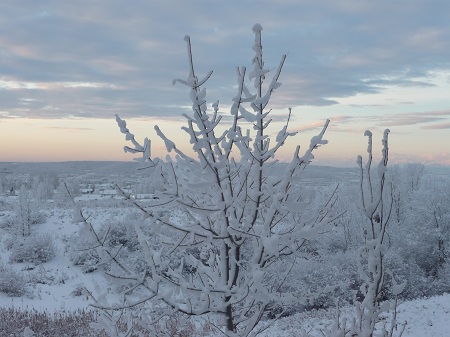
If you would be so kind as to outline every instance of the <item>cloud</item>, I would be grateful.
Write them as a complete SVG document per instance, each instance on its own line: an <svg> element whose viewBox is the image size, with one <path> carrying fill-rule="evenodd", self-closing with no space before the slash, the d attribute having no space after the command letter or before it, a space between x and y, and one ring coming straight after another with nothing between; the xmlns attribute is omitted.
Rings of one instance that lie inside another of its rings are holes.
<svg viewBox="0 0 450 337"><path fill-rule="evenodd" d="M378 79L368 80L364 82L367 84L373 86L378 86L382 87L389 86L412 87L417 87L422 88L429 87L433 87L436 85L435 84L423 81L414 80L398 78L394 78L396 79Z"/></svg>
<svg viewBox="0 0 450 337"><path fill-rule="evenodd" d="M289 132L302 132L306 131L319 130L324 127L324 123L322 122L315 122L306 124L291 130L290 128Z"/></svg>
<svg viewBox="0 0 450 337"><path fill-rule="evenodd" d="M421 127L424 129L433 130L446 129L450 129L450 122L446 122L448 123L435 124L424 126Z"/></svg>
<svg viewBox="0 0 450 337"><path fill-rule="evenodd" d="M275 69L283 52L288 56L280 81L284 84L274 95L272 103L274 109L305 105L325 107L338 104L339 99L365 93L379 93L392 87L408 87L427 88L435 85L429 72L449 68L450 31L447 14L450 9L450 3L439 1L431 6L424 2L406 2L401 6L389 0L356 4L352 1L324 1L307 2L285 0L281 3L265 0L258 3L230 1L212 5L206 1L184 2L135 0L132 5L116 0L66 2L50 0L35 1L25 0L20 2L3 2L0 6L0 30L8 33L0 37L0 88L1 108L12 116L32 118L59 118L70 116L109 118L119 111L129 117L154 116L164 118L178 115L189 102L189 93L184 87L171 85L171 79L188 76L186 46L182 36L191 34L197 75L201 76L211 69L215 72L207 85L210 101L230 102L236 85L235 66L245 65L251 68L253 38L249 18L256 18L263 26L263 42L267 67ZM58 107L58 114L49 114L45 106ZM28 106L24 105L24 98L35 99Z"/></svg>
<svg viewBox="0 0 450 337"><path fill-rule="evenodd" d="M95 129L91 128L77 127L78 128L70 127L64 127L52 126L48 126L50 127L46 127L46 129L56 130L73 133L76 133L89 131L93 131Z"/></svg>
<svg viewBox="0 0 450 337"><path fill-rule="evenodd" d="M365 119L370 121L377 125L389 127L398 126L406 126L419 125L428 123L441 121L445 121L450 119L450 110L443 110L441 111L433 111L413 112L392 114L376 115L372 115L364 117Z"/></svg>
<svg viewBox="0 0 450 337"><path fill-rule="evenodd" d="M446 129L450 128L450 110L440 110L438 111L426 111L416 112L398 113L370 114L357 116L351 115L339 115L331 118L330 131L345 134L350 134L355 133L362 134L368 128L375 132L381 132L386 128L393 128L396 134L408 135L413 132L411 127L416 126L426 130L433 130Z"/></svg>
<svg viewBox="0 0 450 337"><path fill-rule="evenodd" d="M351 134L356 134L359 136L358 137L362 137L367 129L367 128L362 127L358 126L358 127L354 126L352 127L348 126L344 127L337 125L338 126L332 125L330 127L330 132L335 132L348 135ZM382 133L383 130L379 127L373 126L370 130L375 133Z"/></svg>
<svg viewBox="0 0 450 337"><path fill-rule="evenodd" d="M340 125L349 123L353 121L354 119L354 117L346 115L337 115L330 118L332 124L337 126Z"/></svg>
<svg viewBox="0 0 450 337"><path fill-rule="evenodd" d="M15 89L41 90L59 90L63 88L109 88L113 89L117 86L110 84L105 83L85 82L25 82L21 81L0 79L0 89L10 90Z"/></svg>

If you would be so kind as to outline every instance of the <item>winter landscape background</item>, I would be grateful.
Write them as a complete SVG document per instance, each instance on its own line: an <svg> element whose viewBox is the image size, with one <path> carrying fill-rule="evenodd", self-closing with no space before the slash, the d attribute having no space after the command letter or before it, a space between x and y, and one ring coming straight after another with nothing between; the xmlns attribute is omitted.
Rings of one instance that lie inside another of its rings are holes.
<svg viewBox="0 0 450 337"><path fill-rule="evenodd" d="M49 331L59 331L61 337L68 326L78 329L79 336L87 336L86 323L94 318L90 316L68 320L72 325L57 323L49 330L35 319L12 320L7 311L13 309L19 312L46 313L49 321L53 315L81 315L77 310L93 310L88 292L97 293L115 286L104 276L108 266L102 264L95 250L84 250L83 241L80 237L81 223L77 221L75 207L65 188L66 183L79 206L86 210L97 229L111 225L111 246L116 239L125 245L124 255L129 263L138 265L141 258L132 224L139 217L136 210L116 195L115 184L127 189L145 205L157 202L152 174L136 171L137 164L128 162L65 162L61 163L0 163L0 229L1 233L0 318L1 334L5 336L21 336L27 325L40 336L50 336ZM448 336L447 326L450 315L450 265L447 258L449 250L450 213L449 204L450 170L444 167L434 168L415 163L390 168L395 177L396 215L390 226L387 264L399 280L408 282L400 300L398 322L408 321L403 336ZM320 203L338 186L336 207L346 212L307 245L309 254L292 274L288 283L290 287L308 287L313 290L326 285L338 285L335 289L320 295L307 305L292 305L286 318L281 318L262 335L267 336L299 336L302 329L320 337L317 331L331 325L335 315L335 299L339 297L344 310L352 301L358 288L358 279L355 265L356 250L360 244L362 231L357 188L358 182L358 169L310 166L305 173L303 184L307 185L314 203ZM162 325L168 336L215 336L214 328L206 329L203 321L178 317ZM24 227L31 232L24 237L22 233ZM444 245L440 252L440 239Z"/></svg>
<svg viewBox="0 0 450 337"><path fill-rule="evenodd" d="M450 320L450 152L448 147L450 68L449 2L445 1L291 1L229 1L221 3L135 0L132 5L118 1L22 1L0 3L0 86L0 336L216 337L294 336L307 337L388 337L449 336L447 325Z"/></svg>

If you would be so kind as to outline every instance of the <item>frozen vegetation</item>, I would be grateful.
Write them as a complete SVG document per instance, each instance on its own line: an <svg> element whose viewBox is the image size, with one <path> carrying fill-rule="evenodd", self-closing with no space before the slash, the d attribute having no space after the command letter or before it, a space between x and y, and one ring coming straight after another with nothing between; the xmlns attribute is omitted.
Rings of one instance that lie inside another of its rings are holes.
<svg viewBox="0 0 450 337"><path fill-rule="evenodd" d="M26 323L37 330L39 324L34 322L44 319L43 313L48 312L46 319L76 315L76 310L92 310L88 290L93 293L100 288L113 289L103 274L110 266L101 264L96 250L80 251L84 247L79 238L81 224L76 222L72 201L64 196L63 182L72 183L74 197L81 206L88 210L92 221L99 230L111 225L110 245L121 241L124 246L123 256L138 269L140 251L132 224L140 218L135 209L117 198L113 198L103 191L110 191L116 182L134 194L137 190L144 205L157 202L154 187L147 174L137 173L120 163L82 163L71 173L70 163L40 164L25 164L3 163L0 167L1 196L0 201L1 272L0 279L1 326L22 332ZM400 297L397 321L408 321L403 336L446 336L447 332L445 328L450 316L450 287L449 265L447 261L450 211L449 206L450 172L437 174L420 164L410 164L401 166L392 166L390 171L394 180L395 212L388 235L389 240L386 258L389 267L400 281L408 281ZM362 242L361 214L358 204L358 173L356 169L334 168L314 166L305 177L305 184L315 203L323 199L339 184L335 208L346 212L337 219L316 239L308 242L307 253L292 272L287 281L291 291L306 286L313 290L332 283L339 286L329 292L321 294L308 303L292 305L286 314L265 332L264 336L292 336L303 330L320 336L317 331L332 323L335 316L335 299L339 297L343 312L349 313L354 296L358 294L359 282L356 265L357 252ZM30 235L23 237L19 201L19 194L25 190L30 197L30 213L35 215L30 224ZM32 316L33 312L40 313L36 319L17 320L17 325L6 324L12 315L11 308L17 311L14 317ZM80 336L87 336L83 331L94 316L86 314L87 325L76 325L82 318L70 318L71 325L80 329ZM41 183L47 185L48 195L39 197ZM35 251L42 241L48 242L42 252ZM206 325L203 320L195 321L191 328ZM23 260L19 261L14 257L19 252ZM169 321L175 326L182 319ZM214 329L203 328L214 336ZM199 336L200 327L191 334ZM104 171L106 166L111 167L110 173Z"/></svg>
<svg viewBox="0 0 450 337"><path fill-rule="evenodd" d="M449 318L450 263L449 259L450 211L449 176L431 174L423 164L389 165L389 130L378 136L366 130L367 153L358 157L353 170L310 166L320 146L326 146L327 119L307 146L293 150L291 162L276 162L277 152L296 132L289 132L290 108L283 126L276 128L272 123L270 100L280 87L285 54L276 67L267 67L263 58L261 26L255 24L252 66L236 68L237 91L226 119L217 100L208 104L205 84L213 73L201 76L196 73L190 37L186 35L188 76L173 83L186 86L192 105L192 113L183 115L187 125L182 129L193 149L186 154L156 125L155 130L171 155L164 160L152 156L150 139L137 140L124 119L116 116L117 123L126 140L125 151L140 155L139 166L108 163L23 164L5 163L0 166L0 228L1 234L0 293L0 333L21 336L91 335L128 336L314 336L341 337L446 336L445 323Z"/></svg>

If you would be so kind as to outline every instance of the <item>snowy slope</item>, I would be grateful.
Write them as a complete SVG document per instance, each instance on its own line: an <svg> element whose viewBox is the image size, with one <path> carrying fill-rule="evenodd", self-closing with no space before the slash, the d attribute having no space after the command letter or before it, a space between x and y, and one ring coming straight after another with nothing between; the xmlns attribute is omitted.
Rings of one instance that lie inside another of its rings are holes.
<svg viewBox="0 0 450 337"><path fill-rule="evenodd" d="M59 208L49 204L42 209L46 216L46 223L33 227L33 234L48 233L52 236L57 247L56 257L45 263L35 266L25 263L15 263L11 266L23 274L28 281L27 295L17 298L11 298L0 292L0 307L33 308L39 310L51 312L63 310L74 310L80 308L88 308L89 302L87 296L78 291L84 287L90 290L103 289L109 286L101 271L96 271L92 273L83 273L79 267L72 265L67 245L75 243L80 226L73 221L73 210L69 208ZM450 294L445 295L426 299L418 299L400 304L398 310L398 322L407 322L403 337L450 337ZM281 319L275 323L260 336L277 337L300 336L303 329L315 336L320 336L317 330L326 328L331 322L334 316L333 310L308 312ZM125 213L123 209L118 208L96 207L91 220L99 224L113 218L119 218ZM4 229L0 228L0 261L4 264L9 264L9 251L4 248L9 235ZM0 213L0 217L7 216L11 211L3 208Z"/></svg>
<svg viewBox="0 0 450 337"><path fill-rule="evenodd" d="M450 294L423 299L418 299L401 303L397 309L398 315L398 323L407 323L402 337L450 337ZM321 336L318 330L324 329L331 324L334 314L332 310L327 311L316 311L305 313L297 314L290 317L282 318L259 336L270 337L282 337L301 336L301 332L309 332L314 336Z"/></svg>

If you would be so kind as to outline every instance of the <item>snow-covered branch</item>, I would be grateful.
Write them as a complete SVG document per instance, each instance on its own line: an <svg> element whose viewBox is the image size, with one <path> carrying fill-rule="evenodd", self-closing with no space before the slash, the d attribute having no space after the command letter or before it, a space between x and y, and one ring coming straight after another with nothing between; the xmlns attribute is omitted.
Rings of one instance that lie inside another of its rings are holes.
<svg viewBox="0 0 450 337"><path fill-rule="evenodd" d="M218 101L208 103L207 92L204 86L212 75L211 71L201 78L197 77L190 36L185 37L189 67L187 78L173 81L188 87L193 113L183 115L186 120L184 128L194 156L187 155L156 125L156 134L164 143L168 152L174 151L177 156L166 163L151 157L150 140L146 138L141 145L129 130L125 121L116 116L119 128L131 145L124 148L126 152L141 153L144 165L158 167L164 186L156 192L161 198L156 204L168 211L161 215L155 206L145 207L118 188L124 198L143 213L145 220L134 225L145 256L146 270L137 276L123 275L125 280L134 280L123 293L123 303L115 308L121 309L148 301L189 315L220 314L226 317L222 332L228 336L247 336L256 334L255 327L267 313L267 308L275 303L285 304L294 301L294 295L279 291L287 275L282 275L276 292L272 280L273 268L290 255L300 256L303 245L326 227L337 215L332 212L333 197L315 212L308 210L308 216L303 216L306 204L297 197L302 194L302 185L298 183L304 169L314 159L313 152L327 141L323 138L330 121L325 121L323 128L312 140L302 155L298 146L290 163L286 165L276 164L277 151L284 145L288 137L293 137L297 133L288 131L292 108L284 126L274 132L271 121L271 110L266 109L272 97L281 86L280 78L287 55L283 55L269 83L265 85L265 78L271 72L264 65L262 44L262 28L258 23L252 28L255 33L253 67L248 76L255 89L250 90L246 83L247 67L237 67L237 95L233 98L230 113L232 123L224 124ZM276 135L271 141L271 133ZM277 169L276 175L270 173Z"/></svg>

